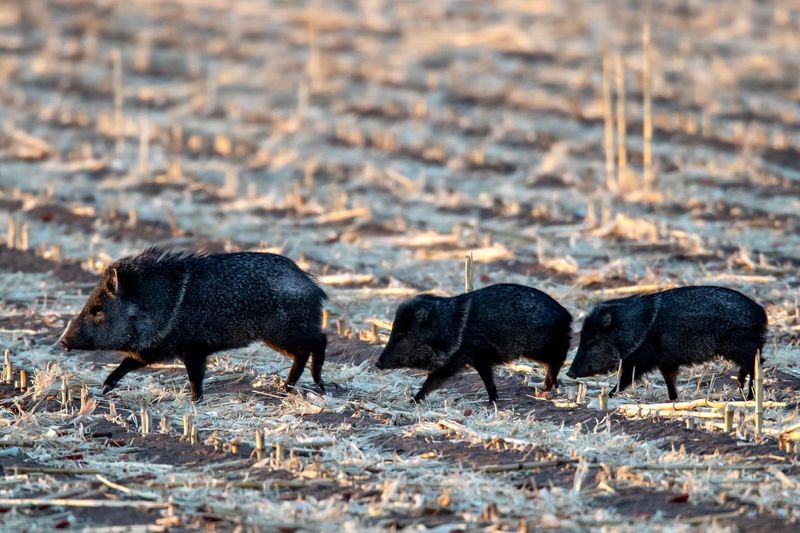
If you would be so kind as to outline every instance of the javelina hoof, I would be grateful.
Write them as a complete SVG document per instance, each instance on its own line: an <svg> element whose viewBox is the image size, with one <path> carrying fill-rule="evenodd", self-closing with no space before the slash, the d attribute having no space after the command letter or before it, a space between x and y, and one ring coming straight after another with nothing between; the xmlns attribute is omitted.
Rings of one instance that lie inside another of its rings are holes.
<svg viewBox="0 0 800 533"><path fill-rule="evenodd" d="M555 389L557 389L560 387L560 383L557 379L553 380L552 378L548 377L546 377L544 383L544 389L548 391Z"/></svg>
<svg viewBox="0 0 800 533"><path fill-rule="evenodd" d="M102 393L104 395L108 394L110 392L114 389L116 388L117 384L115 383L109 383L107 382L103 384Z"/></svg>

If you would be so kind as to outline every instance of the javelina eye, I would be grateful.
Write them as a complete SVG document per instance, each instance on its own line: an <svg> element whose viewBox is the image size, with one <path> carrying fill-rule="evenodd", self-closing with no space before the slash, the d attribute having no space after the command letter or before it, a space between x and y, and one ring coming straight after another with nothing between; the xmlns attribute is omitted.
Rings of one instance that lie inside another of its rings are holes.
<svg viewBox="0 0 800 533"><path fill-rule="evenodd" d="M95 316L102 313L102 307L98 306L94 306L89 309L89 313L92 315L96 315Z"/></svg>

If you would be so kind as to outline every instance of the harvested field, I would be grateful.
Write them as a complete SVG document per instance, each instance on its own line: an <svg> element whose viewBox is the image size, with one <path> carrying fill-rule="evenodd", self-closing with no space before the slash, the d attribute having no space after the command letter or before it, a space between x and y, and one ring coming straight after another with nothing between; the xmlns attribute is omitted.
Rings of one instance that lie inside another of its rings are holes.
<svg viewBox="0 0 800 533"><path fill-rule="evenodd" d="M800 514L800 466L797 462L800 318L800 3L698 0L655 2L591 1L393 1L1 0L0 19L0 349L12 364L11 383L0 383L0 530L180 530L354 531L395 529L451 531L568 529L797 531ZM615 375L579 382L562 375L558 392L542 393L543 368L528 360L496 370L500 402L489 408L481 379L471 369L417 406L409 401L425 377L420 373L373 368L398 302L420 291L462 292L465 256L474 257L474 287L505 281L531 285L550 293L580 321L592 304L604 299L690 284L720 284L743 291L766 307L771 328L765 351L763 432L757 434L753 404L736 404L728 432L723 419L724 404L741 400L731 363L718 361L680 371L682 405L668 406L666 387L657 372L598 409L601 389L613 387ZM180 362L133 372L108 396L101 395L102 382L121 356L110 352L64 354L52 346L110 261L153 245L208 251L261 250L286 254L318 278L331 298L324 396L316 393L307 370L299 395L281 392L291 361L261 345L219 353L210 361L204 402L193 404ZM197 431L184 436L185 416Z"/></svg>

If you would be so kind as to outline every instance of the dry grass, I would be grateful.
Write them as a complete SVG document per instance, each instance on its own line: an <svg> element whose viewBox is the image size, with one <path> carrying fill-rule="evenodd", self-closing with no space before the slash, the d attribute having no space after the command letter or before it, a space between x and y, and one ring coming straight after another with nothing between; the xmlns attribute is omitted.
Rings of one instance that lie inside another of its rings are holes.
<svg viewBox="0 0 800 533"><path fill-rule="evenodd" d="M797 37L800 6L789 3L668 2L638 7L609 2L308 2L105 2L56 0L0 4L0 229L0 350L9 350L12 384L0 384L0 519L6 529L129 526L135 530L233 528L302 530L607 528L623 530L763 529L796 527L800 477L795 454L800 377L797 365L799 235ZM618 398L599 398L616 380L603 375L580 386L564 376L558 394L536 395L544 376L538 365L524 361L499 372L500 405L490 409L474 372L417 406L407 402L423 377L405 372L380 373L371 366L399 301L423 289L450 294L496 282L520 282L547 290L577 316L600 299L693 283L719 283L742 290L767 306L772 331L765 351L763 414L738 399L730 364L716 362L682 371L678 385L685 403L668 406L661 377L644 380ZM324 373L330 394L280 395L289 362L261 346L217 354L209 369L206 402L191 405L182 365L165 365L129 376L109 399L99 395L100 384L119 356L104 353L67 358L50 347L91 288L95 275L113 259L151 244L214 250L258 249L286 253L325 283L330 298L330 349ZM21 369L27 371L28 390L14 390Z"/></svg>

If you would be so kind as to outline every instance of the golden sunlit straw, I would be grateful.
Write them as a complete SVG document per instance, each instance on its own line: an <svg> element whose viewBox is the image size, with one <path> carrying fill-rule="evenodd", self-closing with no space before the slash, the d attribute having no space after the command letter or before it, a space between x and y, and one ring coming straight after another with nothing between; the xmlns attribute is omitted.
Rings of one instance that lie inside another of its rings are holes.
<svg viewBox="0 0 800 533"><path fill-rule="evenodd" d="M111 52L114 117L115 151L117 155L121 154L123 149L124 135L125 128L123 110L124 97L122 75L122 55L119 49L115 48Z"/></svg>
<svg viewBox="0 0 800 533"><path fill-rule="evenodd" d="M761 361L761 354L759 350L756 354L754 366L754 386L755 390L754 394L755 398L754 414L755 434L756 438L760 437L763 432L764 399L763 382L763 373Z"/></svg>
<svg viewBox="0 0 800 533"><path fill-rule="evenodd" d="M206 527L224 530L460 530L791 529L800 517L800 409L797 202L798 116L796 8L779 2L661 4L572 2L422 3L259 2L101 3L29 0L0 8L3 121L0 132L0 452L0 529L11 531L60 529L164 531ZM740 382L763 331L747 328L749 314L698 298L683 311L669 302L632 315L654 335L627 331L624 306L597 330L619 333L619 347L592 343L592 311L599 303L692 285L726 286L758 301L751 315L769 328L752 375L753 400ZM152 246L181 252L230 253L256 263L268 255L290 269L238 266L213 277L194 259L151 276L123 260ZM546 320L508 287L496 297L513 305L501 312L481 297L493 283L533 286L564 306L557 340L548 339ZM700 349L668 350L697 338L725 353L711 361ZM228 338L241 319L253 343ZM425 381L438 386L423 402L411 401ZM743 329L717 335L712 329L741 319ZM316 279L315 287L299 286L300 269ZM263 289L272 281L289 289L277 295ZM556 374L544 360L565 355ZM422 292L416 310L399 306ZM606 360L582 367L579 356ZM483 357L497 362L489 379ZM448 382L435 381L464 362ZM247 315L254 301L270 304Z"/></svg>
<svg viewBox="0 0 800 533"><path fill-rule="evenodd" d="M466 256L465 263L464 271L465 287L465 292L472 292L474 289L474 269L473 256L471 252L470 254Z"/></svg>
<svg viewBox="0 0 800 533"><path fill-rule="evenodd" d="M604 135L603 139L605 158L606 186L609 191L616 191L618 183L616 179L615 160L614 127L612 77L612 61L607 55L603 57L602 66L602 97L604 128Z"/></svg>
<svg viewBox="0 0 800 533"><path fill-rule="evenodd" d="M643 62L642 82L643 90L643 105L642 109L643 121L643 173L644 187L649 190L653 188L655 180L652 158L652 140L653 134L652 111L652 61L653 61L651 28L649 20L643 25L643 50L642 54Z"/></svg>
<svg viewBox="0 0 800 533"><path fill-rule="evenodd" d="M608 412L608 391L606 387L602 387L600 391L599 398L599 410L603 412Z"/></svg>
<svg viewBox="0 0 800 533"><path fill-rule="evenodd" d="M627 161L626 104L625 77L625 68L623 58L621 54L617 53L614 58L614 62L616 78L616 91L617 99L616 104L617 146L617 185L619 189L626 192L630 192L631 188L628 174Z"/></svg>

